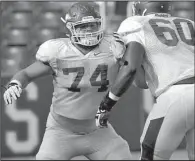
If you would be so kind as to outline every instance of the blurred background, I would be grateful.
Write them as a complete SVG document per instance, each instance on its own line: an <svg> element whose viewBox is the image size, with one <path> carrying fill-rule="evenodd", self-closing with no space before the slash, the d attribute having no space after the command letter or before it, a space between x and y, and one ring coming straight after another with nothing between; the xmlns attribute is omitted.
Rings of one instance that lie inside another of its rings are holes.
<svg viewBox="0 0 195 161"><path fill-rule="evenodd" d="M66 36L64 32L64 25L60 19L60 17L64 17L67 10L73 2L51 2L47 1L43 2L37 2L31 1L27 2L23 1L0 1L1 13L0 21L1 23L0 33L1 73L1 84L5 85L15 73L29 65L35 61L35 55L38 48L42 43L49 39L57 38ZM35 156L41 143L45 128L46 121L49 110L53 90L51 77L45 77L29 84L18 101L13 103L13 105L6 108L3 101L1 101L1 158L31 157ZM139 152L134 154L139 154L140 150L139 139L142 132L145 120L153 104L153 100L148 90L141 90L134 87L131 87L124 96L117 104L118 108L114 108L111 118L111 123L119 134L128 141L132 152ZM126 1L118 1L114 2L97 2L97 7L104 19L104 25L107 33L111 33L117 30L121 22L127 17L132 15L131 10L132 2ZM173 1L173 15L194 20L194 1ZM185 156L179 154L176 159L186 159ZM183 149L185 145L184 141L178 149ZM4 91L1 87L1 98Z"/></svg>

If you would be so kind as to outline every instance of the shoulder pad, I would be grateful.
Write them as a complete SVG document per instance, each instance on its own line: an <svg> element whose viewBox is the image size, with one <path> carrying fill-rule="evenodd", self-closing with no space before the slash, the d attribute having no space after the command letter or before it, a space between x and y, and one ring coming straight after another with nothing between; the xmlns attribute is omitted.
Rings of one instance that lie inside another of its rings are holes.
<svg viewBox="0 0 195 161"><path fill-rule="evenodd" d="M43 62L48 62L53 59L56 58L59 53L60 49L62 48L62 46L66 45L67 47L67 43L66 39L52 39L50 40L49 40L45 42L41 45L40 46L36 54L36 59Z"/></svg>
<svg viewBox="0 0 195 161"><path fill-rule="evenodd" d="M141 22L141 16L133 16L135 17L130 17L124 20L119 27L118 31L117 32L122 35L125 34L129 34L133 33L138 32L142 29L143 22Z"/></svg>

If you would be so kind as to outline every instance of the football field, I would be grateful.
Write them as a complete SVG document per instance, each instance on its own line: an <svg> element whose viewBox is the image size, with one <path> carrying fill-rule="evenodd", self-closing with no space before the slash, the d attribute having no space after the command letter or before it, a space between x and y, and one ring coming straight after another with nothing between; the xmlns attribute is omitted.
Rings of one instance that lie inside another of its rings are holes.
<svg viewBox="0 0 195 161"><path fill-rule="evenodd" d="M171 158L171 160L188 160L187 153L185 150L178 150L175 152L174 153ZM15 158L11 157L13 158L1 158L1 160L35 160L35 157L34 157L28 156L30 157L16 157L18 158L14 157ZM134 160L138 160L140 155L140 152L138 151L132 151L132 157L133 157L132 159ZM82 157L76 157L71 160L88 160L87 158L80 156Z"/></svg>

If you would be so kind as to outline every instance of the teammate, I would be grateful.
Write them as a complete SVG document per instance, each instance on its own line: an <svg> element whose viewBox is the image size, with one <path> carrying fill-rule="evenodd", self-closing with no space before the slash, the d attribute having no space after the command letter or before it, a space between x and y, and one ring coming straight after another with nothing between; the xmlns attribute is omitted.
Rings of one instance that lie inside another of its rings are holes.
<svg viewBox="0 0 195 161"><path fill-rule="evenodd" d="M98 12L96 12L93 3L79 2L72 5L63 20L69 32L70 39L66 38L55 39L49 40L42 44L37 52L36 57L37 61L25 69L14 75L4 95L4 99L7 104L11 104L13 99L20 97L22 90L29 83L35 79L47 75L52 75L54 89L51 107L47 122L47 125L43 140L36 158L38 160L69 160L76 156L84 156L91 160L130 160L131 156L128 143L117 134L110 124L108 129L101 129L96 127L94 118L100 102L114 80L119 68L119 59L123 56L125 47L123 43L118 39L111 36L104 35L102 20Z"/></svg>
<svg viewBox="0 0 195 161"><path fill-rule="evenodd" d="M195 160L194 153L194 47L195 43L194 38L194 22L188 19L176 17L172 17L170 13L171 9L171 2L156 2L135 2L133 5L133 12L135 16L130 17L123 21L119 27L118 32L123 38L127 48L123 59L126 61L119 71L118 76L115 82L112 86L109 93L101 103L98 111L96 115L96 120L97 126L103 127L107 126L107 122L111 109L136 78L140 77L140 82L135 81L138 87L149 88L156 101L152 110L147 119L141 138L141 160L163 160L170 159L172 154L180 144L186 135L188 156L190 160Z"/></svg>

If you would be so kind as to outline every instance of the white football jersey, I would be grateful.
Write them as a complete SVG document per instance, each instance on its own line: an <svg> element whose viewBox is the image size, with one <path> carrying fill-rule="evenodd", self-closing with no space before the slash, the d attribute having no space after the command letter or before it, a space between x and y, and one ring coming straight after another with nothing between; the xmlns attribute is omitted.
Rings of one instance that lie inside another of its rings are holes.
<svg viewBox="0 0 195 161"><path fill-rule="evenodd" d="M94 119L100 103L111 85L114 81L118 72L119 66L118 61L123 55L124 51L124 47L121 43L116 42L114 36L105 36L98 46L94 49L85 55L80 52L70 41L68 38L55 39L47 41L41 45L36 55L36 59L43 62L47 62L52 68L54 72L53 79L54 90L51 108L51 110L58 114L69 118L78 119Z"/></svg>
<svg viewBox="0 0 195 161"><path fill-rule="evenodd" d="M176 17L172 17L168 14L152 14L145 16L136 16L130 17L123 21L118 29L118 33L122 35L126 44L132 41L135 41L141 44L145 49L145 53L142 65L143 65L145 71L145 75L148 86L152 93L154 97L158 97L161 94L172 85L177 82L186 78L194 77L194 43L195 45L194 36L194 22L190 20L183 18Z"/></svg>

